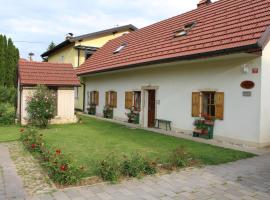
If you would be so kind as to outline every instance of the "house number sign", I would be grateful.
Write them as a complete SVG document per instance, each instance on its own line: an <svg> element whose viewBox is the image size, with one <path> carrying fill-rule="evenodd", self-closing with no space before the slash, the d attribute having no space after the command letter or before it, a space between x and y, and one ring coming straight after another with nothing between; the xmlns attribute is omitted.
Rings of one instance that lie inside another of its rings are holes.
<svg viewBox="0 0 270 200"><path fill-rule="evenodd" d="M241 87L244 89L251 89L255 87L255 83L252 81L244 81L241 83Z"/></svg>

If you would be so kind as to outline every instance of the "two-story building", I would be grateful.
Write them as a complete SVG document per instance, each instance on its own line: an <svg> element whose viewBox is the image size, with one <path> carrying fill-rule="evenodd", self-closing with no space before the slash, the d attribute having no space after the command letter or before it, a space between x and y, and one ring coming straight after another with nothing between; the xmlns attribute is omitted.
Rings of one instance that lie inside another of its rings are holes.
<svg viewBox="0 0 270 200"><path fill-rule="evenodd" d="M83 64L86 59L90 57L94 52L108 42L108 41L133 31L137 30L137 28L131 24L129 25L121 26L92 33L74 37L71 33L67 35L65 40L59 44L54 48L46 52L41 55L42 58L47 58L48 62L57 63L65 63L72 64L73 67L76 68L82 64ZM79 110L83 110L84 106L84 85L82 81L81 87L75 87L75 109Z"/></svg>

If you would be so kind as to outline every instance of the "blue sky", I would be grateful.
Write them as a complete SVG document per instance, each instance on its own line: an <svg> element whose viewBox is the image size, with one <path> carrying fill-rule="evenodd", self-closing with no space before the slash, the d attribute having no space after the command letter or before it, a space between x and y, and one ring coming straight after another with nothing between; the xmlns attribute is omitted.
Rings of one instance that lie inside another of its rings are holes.
<svg viewBox="0 0 270 200"><path fill-rule="evenodd" d="M47 48L49 43L52 41L59 43L63 41L66 33L71 32L77 35L94 32L105 29L128 24L132 24L140 28L156 22L182 13L194 9L199 0L135 0L131 1L125 0L77 0L73 1L69 0L0 0L0 34L4 34L12 38L16 45L19 49L22 57L26 58L29 52L33 52L35 55L34 60L41 60L40 56Z"/></svg>

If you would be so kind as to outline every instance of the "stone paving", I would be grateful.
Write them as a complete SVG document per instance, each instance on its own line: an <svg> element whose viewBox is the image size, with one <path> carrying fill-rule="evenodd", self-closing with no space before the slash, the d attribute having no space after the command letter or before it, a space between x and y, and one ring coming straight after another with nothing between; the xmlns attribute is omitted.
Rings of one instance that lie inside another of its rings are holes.
<svg viewBox="0 0 270 200"><path fill-rule="evenodd" d="M202 168L187 169L179 172L174 172L170 174L158 176L151 176L143 178L142 180L134 179L114 185L106 184L98 184L98 185L64 189L51 193L38 196L26 197L22 189L21 182L11 161L7 149L0 144L0 166L2 166L2 176L0 172L0 200L11 199L42 200L114 200L166 200L187 199L236 200L241 199L250 200L254 199L265 200L270 200L270 153L253 158L216 166L209 166Z"/></svg>
<svg viewBox="0 0 270 200"><path fill-rule="evenodd" d="M198 199L202 200L206 199L229 200L236 200L240 199L247 200L257 199L262 200L270 200L270 154L269 154L245 160L241 160L236 162L217 166L210 166L203 168L188 169L180 172L175 172L171 174L154 177L147 177L140 180L134 179L129 181L125 181L120 184L113 185L105 184L59 190L55 193L28 199L42 199L65 200L114 200L165 200L188 199Z"/></svg>

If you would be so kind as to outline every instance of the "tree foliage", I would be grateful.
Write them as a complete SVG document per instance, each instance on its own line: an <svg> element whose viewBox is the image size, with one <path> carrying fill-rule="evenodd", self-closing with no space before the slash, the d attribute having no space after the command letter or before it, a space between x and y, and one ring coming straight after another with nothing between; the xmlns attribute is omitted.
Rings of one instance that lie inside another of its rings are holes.
<svg viewBox="0 0 270 200"><path fill-rule="evenodd" d="M49 45L47 50L49 50L47 51L51 50L56 47L56 44L52 41Z"/></svg>
<svg viewBox="0 0 270 200"><path fill-rule="evenodd" d="M17 66L19 58L19 50L16 48L11 39L3 35L0 35L0 85L9 88L15 88L17 85Z"/></svg>

